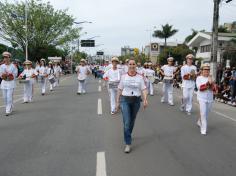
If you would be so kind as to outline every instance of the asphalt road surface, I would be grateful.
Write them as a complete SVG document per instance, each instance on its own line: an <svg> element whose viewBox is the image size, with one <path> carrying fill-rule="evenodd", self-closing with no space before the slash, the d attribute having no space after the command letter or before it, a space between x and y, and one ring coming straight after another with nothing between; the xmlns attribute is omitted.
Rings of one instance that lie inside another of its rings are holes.
<svg viewBox="0 0 236 176"><path fill-rule="evenodd" d="M149 107L145 110L141 109L138 115L134 132L133 150L129 155L123 152L124 147L123 140L122 121L121 114L110 115L109 98L106 88L101 81L94 79L90 77L87 84L87 94L83 95L76 95L77 83L75 76L64 77L60 86L45 96L41 96L39 91L36 90L33 103L27 104L21 104L20 90L22 87L17 88L19 91L13 114L8 117L4 116L4 109L0 105L0 176L235 176L236 172L236 109L232 107L219 103L215 103L209 119L209 132L207 136L201 136L199 130L195 123L199 113L195 99L194 110L192 116L188 116L179 110L181 94L180 90L175 90L175 106L172 107L165 104L160 103L161 85L157 86L154 97L149 97Z"/></svg>

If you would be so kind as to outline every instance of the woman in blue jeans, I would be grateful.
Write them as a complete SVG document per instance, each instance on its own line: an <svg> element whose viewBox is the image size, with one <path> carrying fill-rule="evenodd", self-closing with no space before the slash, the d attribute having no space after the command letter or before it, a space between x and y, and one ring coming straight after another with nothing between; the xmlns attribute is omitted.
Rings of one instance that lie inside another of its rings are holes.
<svg viewBox="0 0 236 176"><path fill-rule="evenodd" d="M134 59L130 59L128 62L128 71L126 74L122 75L118 88L117 105L117 111L120 106L122 112L124 128L124 135L125 147L124 152L126 153L130 153L131 149L132 137L132 132L134 127L136 116L139 110L141 101L141 95L143 95L143 102L144 108L146 108L148 104L147 99L147 92L146 85L144 79L144 77L136 72L136 63Z"/></svg>

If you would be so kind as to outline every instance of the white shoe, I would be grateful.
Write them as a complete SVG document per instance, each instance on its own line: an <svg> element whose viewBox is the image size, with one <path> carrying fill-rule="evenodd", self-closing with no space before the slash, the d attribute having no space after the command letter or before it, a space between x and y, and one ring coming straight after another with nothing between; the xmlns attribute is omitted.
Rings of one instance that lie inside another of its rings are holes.
<svg viewBox="0 0 236 176"><path fill-rule="evenodd" d="M236 103L235 102L231 105L236 106Z"/></svg>
<svg viewBox="0 0 236 176"><path fill-rule="evenodd" d="M131 151L131 146L130 145L126 145L124 151L126 153L130 153Z"/></svg>
<svg viewBox="0 0 236 176"><path fill-rule="evenodd" d="M206 136L208 134L205 132L201 132L201 136L202 135Z"/></svg>
<svg viewBox="0 0 236 176"><path fill-rule="evenodd" d="M174 106L174 103L167 103L171 106Z"/></svg>
<svg viewBox="0 0 236 176"><path fill-rule="evenodd" d="M116 113L113 111L111 111L111 115L114 115Z"/></svg>

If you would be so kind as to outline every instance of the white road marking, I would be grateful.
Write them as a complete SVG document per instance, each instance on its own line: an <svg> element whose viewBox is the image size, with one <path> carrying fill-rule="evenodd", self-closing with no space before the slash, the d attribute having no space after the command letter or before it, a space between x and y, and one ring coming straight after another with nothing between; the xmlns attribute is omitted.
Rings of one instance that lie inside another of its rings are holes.
<svg viewBox="0 0 236 176"><path fill-rule="evenodd" d="M97 111L98 115L102 115L102 100L100 99L98 99L98 104Z"/></svg>
<svg viewBox="0 0 236 176"><path fill-rule="evenodd" d="M105 152L98 152L97 155L97 161L96 172L96 176L107 176L106 169L106 165Z"/></svg>
<svg viewBox="0 0 236 176"><path fill-rule="evenodd" d="M99 80L99 83L101 83L101 80Z"/></svg>
<svg viewBox="0 0 236 176"><path fill-rule="evenodd" d="M217 111L211 111L225 118L233 121L236 122L236 119L234 119L228 116Z"/></svg>
<svg viewBox="0 0 236 176"><path fill-rule="evenodd" d="M100 93L101 91L101 85L99 85L98 90Z"/></svg>

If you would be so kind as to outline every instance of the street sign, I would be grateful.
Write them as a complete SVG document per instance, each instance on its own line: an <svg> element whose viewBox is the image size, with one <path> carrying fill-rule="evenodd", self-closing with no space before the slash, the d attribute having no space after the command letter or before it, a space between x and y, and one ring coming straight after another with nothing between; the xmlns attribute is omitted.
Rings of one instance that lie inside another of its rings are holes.
<svg viewBox="0 0 236 176"><path fill-rule="evenodd" d="M104 52L103 51L99 51L98 50L97 55L104 55Z"/></svg>
<svg viewBox="0 0 236 176"><path fill-rule="evenodd" d="M81 47L95 47L95 40L81 40Z"/></svg>

